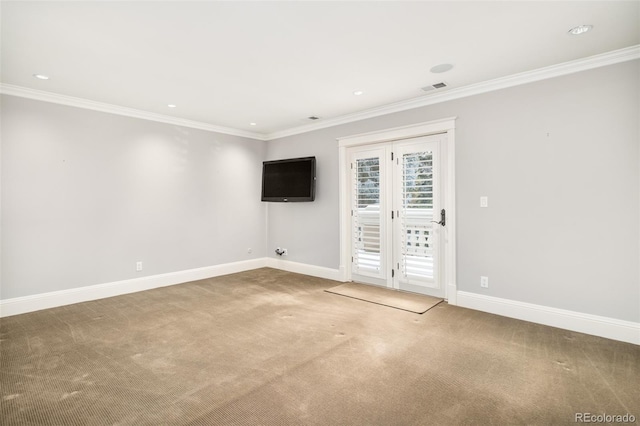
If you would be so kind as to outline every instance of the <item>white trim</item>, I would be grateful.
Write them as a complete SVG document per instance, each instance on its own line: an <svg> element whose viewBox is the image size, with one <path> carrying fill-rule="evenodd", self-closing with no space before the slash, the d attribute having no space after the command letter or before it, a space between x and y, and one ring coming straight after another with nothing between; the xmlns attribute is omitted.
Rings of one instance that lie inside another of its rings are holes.
<svg viewBox="0 0 640 426"><path fill-rule="evenodd" d="M456 116L447 118L421 123L364 133L337 138L340 147L349 147L379 143L412 138L447 132L455 128L455 124Z"/></svg>
<svg viewBox="0 0 640 426"><path fill-rule="evenodd" d="M340 245L339 268L342 273L340 281L346 282L351 276L351 268L350 255L345 255L349 252L350 242L351 216L344 214L343 209L350 205L349 190L348 186L350 181L349 164L350 159L346 152L346 147L339 147L338 151L339 159L339 220L339 241Z"/></svg>
<svg viewBox="0 0 640 426"><path fill-rule="evenodd" d="M461 291L457 291L457 298L458 306L531 322L611 339L640 345L640 323L599 316L555 308L472 293Z"/></svg>
<svg viewBox="0 0 640 426"><path fill-rule="evenodd" d="M543 80L633 60L640 59L640 44L613 51L575 60L482 82L440 92L434 92L430 94L349 114L323 120L310 124L270 133L266 135L266 140L271 140L344 124L407 110L431 105L475 95Z"/></svg>
<svg viewBox="0 0 640 426"><path fill-rule="evenodd" d="M72 304L121 295L203 279L260 268L266 266L266 258L248 260L212 266L119 281L45 293L8 299L0 301L0 317L4 317Z"/></svg>
<svg viewBox="0 0 640 426"><path fill-rule="evenodd" d="M76 288L2 300L0 300L0 318L78 303L137 292L235 273L266 267L270 267L286 271L338 281L342 281L343 271L335 269L265 257L261 258L175 272L131 279Z"/></svg>
<svg viewBox="0 0 640 426"><path fill-rule="evenodd" d="M266 266L273 268L290 272L302 274L336 281L345 282L342 278L343 272L339 269L335 269L290 261L282 259L270 258L266 258Z"/></svg>
<svg viewBox="0 0 640 426"><path fill-rule="evenodd" d="M190 120L145 111L86 99L69 96L18 86L7 84L0 84L0 93L7 95L16 96L36 100L108 113L169 124L219 133L243 137L265 141L266 137L263 134L251 132Z"/></svg>
<svg viewBox="0 0 640 426"><path fill-rule="evenodd" d="M441 133L447 133L446 152L448 157L442 161L447 163L446 174L442 179L447 192L446 197L447 223L447 237L445 241L444 272L444 284L446 288L446 297L449 304L453 305L457 304L456 263L456 252L455 157L455 124L456 116L442 119L411 125L337 138L338 142L340 171L339 178L340 244L340 268L342 272L341 281L351 281L351 271L350 264L351 254L350 243L351 209L349 203L348 194L350 190L349 181L349 158L347 154L347 149L353 147L405 139Z"/></svg>
<svg viewBox="0 0 640 426"><path fill-rule="evenodd" d="M446 300L448 304L453 305L459 305L457 301L457 295L458 293L456 289L456 286L451 284L447 283L447 288L446 290L447 298Z"/></svg>
<svg viewBox="0 0 640 426"><path fill-rule="evenodd" d="M457 277L456 273L457 257L456 245L457 237L456 193L455 176L456 176L455 165L456 146L455 141L455 123L451 123L451 127L447 132L447 144L446 149L447 157L444 161L446 162L446 176L443 180L447 196L445 202L445 208L447 213L447 229L445 247L445 258L444 271L447 302L451 305L457 305Z"/></svg>
<svg viewBox="0 0 640 426"><path fill-rule="evenodd" d="M51 308L142 291L240 272L267 267L343 282L346 275L343 269L334 269L273 258L260 258L248 260L120 281L3 300L0 300L0 318ZM488 296L461 291L450 293L455 290L455 285L448 284L449 304L457 304L451 302L451 295L456 298L458 306L527 321L640 345L640 323L621 320Z"/></svg>
<svg viewBox="0 0 640 426"><path fill-rule="evenodd" d="M314 123L265 134L251 132L200 122L172 117L124 107L7 84L0 84L0 93L116 114L226 134L267 141L380 116L498 90L615 64L640 59L640 44L609 52L503 77L440 92L436 92L410 99L332 118L324 119Z"/></svg>

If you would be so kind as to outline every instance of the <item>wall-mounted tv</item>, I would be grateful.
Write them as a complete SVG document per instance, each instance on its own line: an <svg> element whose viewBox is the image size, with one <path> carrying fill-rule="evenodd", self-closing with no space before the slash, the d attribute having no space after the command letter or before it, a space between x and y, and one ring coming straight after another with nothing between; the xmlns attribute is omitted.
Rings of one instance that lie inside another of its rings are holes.
<svg viewBox="0 0 640 426"><path fill-rule="evenodd" d="M305 202L314 201L315 197L315 183L316 179L315 172L316 161L315 157L304 157L263 162L262 185L262 201L281 202Z"/></svg>

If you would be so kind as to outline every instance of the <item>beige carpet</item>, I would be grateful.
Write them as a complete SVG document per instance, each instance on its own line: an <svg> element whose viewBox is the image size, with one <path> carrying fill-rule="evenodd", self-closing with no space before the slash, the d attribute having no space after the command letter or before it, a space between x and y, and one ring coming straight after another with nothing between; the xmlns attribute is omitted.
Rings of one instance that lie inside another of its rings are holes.
<svg viewBox="0 0 640 426"><path fill-rule="evenodd" d="M443 299L424 295L414 294L376 286L357 283L346 283L324 290L327 292L389 307L416 313L421 314L432 308L443 301Z"/></svg>
<svg viewBox="0 0 640 426"><path fill-rule="evenodd" d="M576 413L633 414L640 418L640 347L632 345L441 304L421 315L324 292L337 282L265 268L252 271L0 319L0 424L5 425L264 425L573 425Z"/></svg>

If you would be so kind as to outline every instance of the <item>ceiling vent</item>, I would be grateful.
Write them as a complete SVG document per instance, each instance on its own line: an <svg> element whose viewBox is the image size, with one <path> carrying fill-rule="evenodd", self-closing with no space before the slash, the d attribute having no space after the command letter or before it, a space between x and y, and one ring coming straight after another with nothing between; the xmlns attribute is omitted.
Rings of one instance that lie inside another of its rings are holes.
<svg viewBox="0 0 640 426"><path fill-rule="evenodd" d="M423 87L422 90L426 92L447 87L447 84L444 82L440 82L432 85Z"/></svg>

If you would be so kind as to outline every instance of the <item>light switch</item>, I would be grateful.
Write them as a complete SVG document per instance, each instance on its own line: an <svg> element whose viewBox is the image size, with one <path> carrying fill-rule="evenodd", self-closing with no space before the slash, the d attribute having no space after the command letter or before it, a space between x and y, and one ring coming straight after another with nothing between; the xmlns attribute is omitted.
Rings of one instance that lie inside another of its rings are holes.
<svg viewBox="0 0 640 426"><path fill-rule="evenodd" d="M482 208L488 207L488 197L486 196L481 196L480 199L480 207L484 207Z"/></svg>

